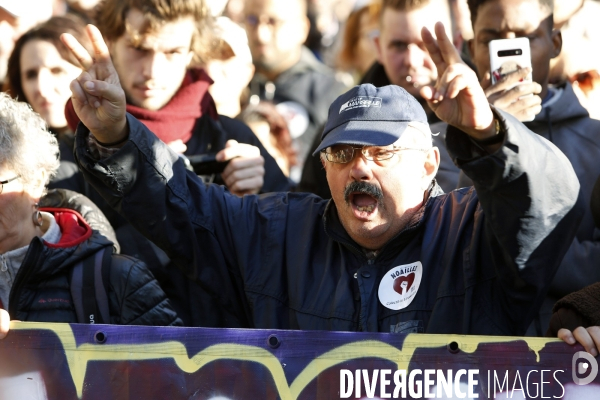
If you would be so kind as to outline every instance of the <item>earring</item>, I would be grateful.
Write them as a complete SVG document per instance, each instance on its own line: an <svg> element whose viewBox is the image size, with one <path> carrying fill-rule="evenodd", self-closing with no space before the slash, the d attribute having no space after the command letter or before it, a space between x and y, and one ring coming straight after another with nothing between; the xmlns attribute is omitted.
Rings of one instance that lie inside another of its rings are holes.
<svg viewBox="0 0 600 400"><path fill-rule="evenodd" d="M32 219L35 226L39 226L40 228L43 224L43 219L41 213L39 209L39 203L36 203L34 204L35 210L32 215Z"/></svg>

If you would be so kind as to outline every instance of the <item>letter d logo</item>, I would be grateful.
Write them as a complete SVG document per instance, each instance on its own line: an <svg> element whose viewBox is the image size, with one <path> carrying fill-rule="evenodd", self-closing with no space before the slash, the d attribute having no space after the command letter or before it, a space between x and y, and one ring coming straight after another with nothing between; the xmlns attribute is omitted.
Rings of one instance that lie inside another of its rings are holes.
<svg viewBox="0 0 600 400"><path fill-rule="evenodd" d="M574 354L572 360L572 375L574 383L578 385L586 385L592 382L596 377L598 373L598 364L593 356L586 352L581 351ZM584 378L579 377L583 375L590 369L591 365L591 369L589 375ZM585 359L585 362L577 362L582 360L580 359Z"/></svg>

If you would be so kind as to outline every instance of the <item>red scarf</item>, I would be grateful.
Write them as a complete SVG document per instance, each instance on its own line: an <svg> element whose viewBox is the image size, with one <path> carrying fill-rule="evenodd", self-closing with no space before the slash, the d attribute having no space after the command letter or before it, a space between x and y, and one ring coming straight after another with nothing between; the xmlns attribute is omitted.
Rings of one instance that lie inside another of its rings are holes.
<svg viewBox="0 0 600 400"><path fill-rule="evenodd" d="M180 88L174 96L162 109L155 111L148 110L128 104L125 110L144 123L158 138L167 143L180 139L185 143L190 139L197 119L206 113L215 120L219 119L214 101L207 89L213 82L203 69L192 69L187 72ZM65 113L69 126L74 132L79 121L70 99L66 104Z"/></svg>

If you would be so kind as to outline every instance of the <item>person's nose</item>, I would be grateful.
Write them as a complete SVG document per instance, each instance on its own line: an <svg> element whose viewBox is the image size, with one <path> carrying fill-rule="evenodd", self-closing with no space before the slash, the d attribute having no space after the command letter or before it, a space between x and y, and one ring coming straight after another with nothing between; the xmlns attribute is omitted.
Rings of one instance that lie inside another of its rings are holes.
<svg viewBox="0 0 600 400"><path fill-rule="evenodd" d="M371 162L367 160L359 149L355 149L354 157L352 161L350 162L351 166L350 173L350 178L355 181L370 181L373 177L373 173L371 167Z"/></svg>
<svg viewBox="0 0 600 400"><path fill-rule="evenodd" d="M54 83L54 78L52 74L47 68L42 68L38 71L36 93L45 99L51 97L52 92L56 89Z"/></svg>
<svg viewBox="0 0 600 400"><path fill-rule="evenodd" d="M147 79L153 79L163 74L167 74L170 72L165 70L166 57L165 53L152 51L147 54L144 61L143 76Z"/></svg>
<svg viewBox="0 0 600 400"><path fill-rule="evenodd" d="M407 67L411 67L416 68L422 66L424 62L425 52L416 44L412 43L407 46L405 58L405 63Z"/></svg>
<svg viewBox="0 0 600 400"><path fill-rule="evenodd" d="M268 24L260 22L256 27L256 36L257 38L259 43L264 44L268 43L271 41L273 32L271 28Z"/></svg>

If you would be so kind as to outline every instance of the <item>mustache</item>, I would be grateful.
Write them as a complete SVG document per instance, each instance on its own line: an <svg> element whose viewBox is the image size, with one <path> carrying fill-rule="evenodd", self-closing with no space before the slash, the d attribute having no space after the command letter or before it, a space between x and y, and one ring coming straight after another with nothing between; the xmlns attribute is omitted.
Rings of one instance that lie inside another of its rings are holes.
<svg viewBox="0 0 600 400"><path fill-rule="evenodd" d="M344 193L344 198L347 204L351 203L350 202L349 198L351 194L356 193L366 194L371 196L377 200L378 204L382 203L384 197L381 189L374 185L366 182L352 182L346 186Z"/></svg>

